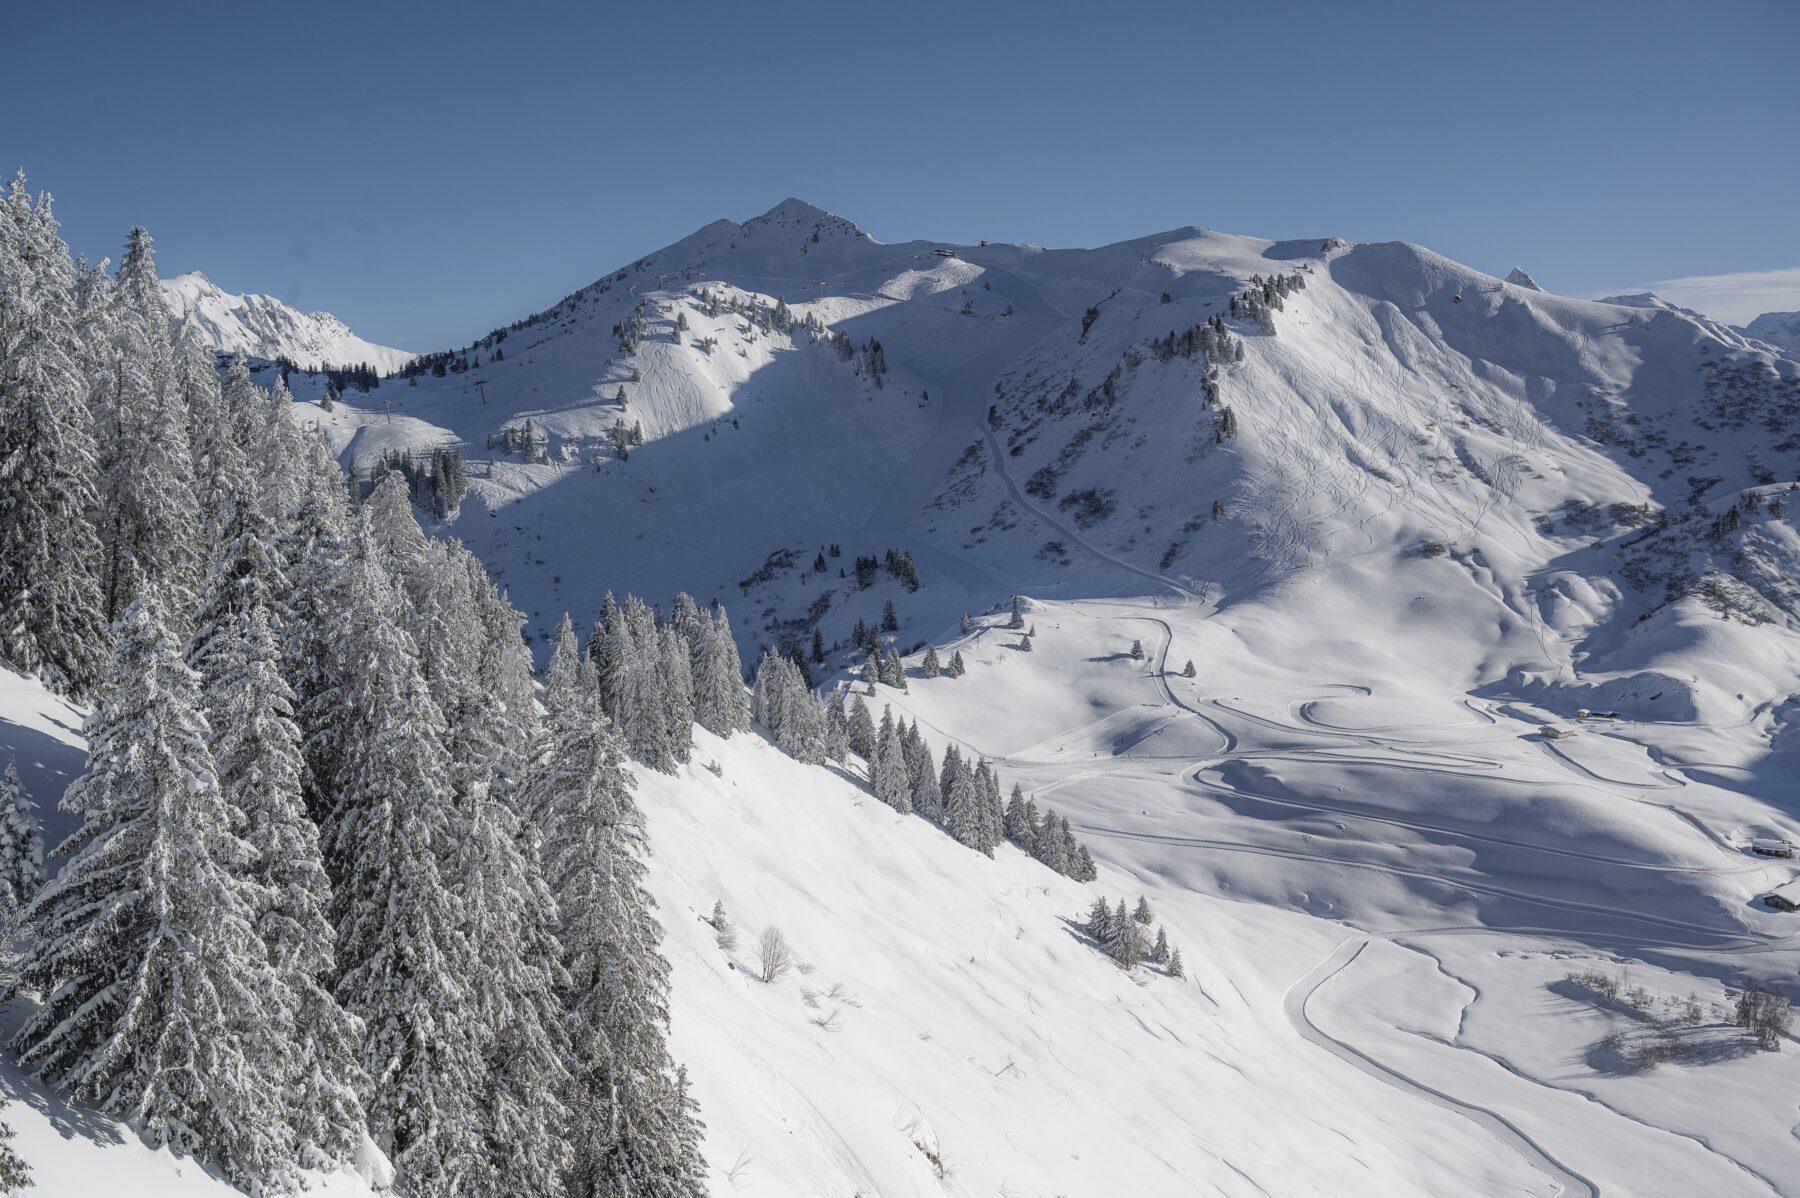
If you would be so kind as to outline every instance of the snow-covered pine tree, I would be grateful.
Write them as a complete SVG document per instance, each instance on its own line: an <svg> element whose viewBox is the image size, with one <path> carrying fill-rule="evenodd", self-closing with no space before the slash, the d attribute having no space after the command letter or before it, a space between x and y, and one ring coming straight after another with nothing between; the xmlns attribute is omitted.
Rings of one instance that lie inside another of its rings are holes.
<svg viewBox="0 0 1800 1198"><path fill-rule="evenodd" d="M1133 914L1134 920L1141 925L1147 926L1155 922L1154 915L1146 897L1141 894Z"/></svg>
<svg viewBox="0 0 1800 1198"><path fill-rule="evenodd" d="M941 818L941 793L930 749L914 722L906 728L902 744L906 750L908 777L912 809L927 818L935 820Z"/></svg>
<svg viewBox="0 0 1800 1198"><path fill-rule="evenodd" d="M192 635L184 652L188 665L200 674L204 685L210 688L219 676L211 661L213 654L221 649L220 640L232 641L245 635L240 618L259 608L272 626L280 622L282 602L292 588L286 575L287 563L274 526L248 486L240 485L213 516L222 522L216 531L220 548L202 587Z"/></svg>
<svg viewBox="0 0 1800 1198"><path fill-rule="evenodd" d="M284 1060L282 1103L295 1133L297 1159L306 1167L330 1168L349 1162L361 1145L366 1123L357 1090L367 1085L359 1060L360 1027L325 989L335 968L334 932L327 916L330 894L314 823L307 817L301 792L302 760L290 689L280 673L280 652L265 609L254 603L244 612L216 606L190 643L208 643L203 701L210 746L223 796L253 855L244 873L256 886L251 898L255 925L266 947L272 974L266 992L267 1023L256 1031L271 1059Z"/></svg>
<svg viewBox="0 0 1800 1198"><path fill-rule="evenodd" d="M30 1188L32 1184L32 1175L30 1167L19 1154L12 1142L16 1134L10 1124L0 1122L0 1195L13 1195Z"/></svg>
<svg viewBox="0 0 1800 1198"><path fill-rule="evenodd" d="M890 710L885 710L878 737L875 762L872 768L872 784L876 797L899 813L906 814L911 811L911 797L901 741Z"/></svg>
<svg viewBox="0 0 1800 1198"><path fill-rule="evenodd" d="M1034 831L1027 813L1026 803L1021 785L1016 782L1008 799L1003 818L1003 831L1007 840L1022 847L1029 846Z"/></svg>
<svg viewBox="0 0 1800 1198"><path fill-rule="evenodd" d="M927 650L921 666L921 676L930 680L939 677L942 671L942 665L935 646L930 646Z"/></svg>
<svg viewBox="0 0 1800 1198"><path fill-rule="evenodd" d="M628 649L622 614L612 594L609 590L603 597L602 606L589 636L588 653L595 664L599 697L602 709L617 727L626 696L628 665L626 658Z"/></svg>
<svg viewBox="0 0 1800 1198"><path fill-rule="evenodd" d="M798 667L788 659L778 658L779 672L775 698L776 719L780 729L776 742L788 754L804 764L822 764L826 759L826 730L823 712L807 686Z"/></svg>
<svg viewBox="0 0 1800 1198"><path fill-rule="evenodd" d="M780 709L779 702L786 661L771 647L765 651L758 664L752 688L752 713L754 720L768 731L772 739L779 739L780 730L776 723Z"/></svg>
<svg viewBox="0 0 1800 1198"><path fill-rule="evenodd" d="M202 561L215 561L227 540L237 504L252 487L244 441L240 438L250 425L240 426L226 409L212 349L204 344L191 316L182 320L173 336L173 386L177 394L175 406L185 418L194 472L194 488L199 507L199 539L197 549Z"/></svg>
<svg viewBox="0 0 1800 1198"><path fill-rule="evenodd" d="M1012 598L1011 605L1011 611L1007 626L1009 629L1016 630L1023 629L1025 625L1023 614L1022 600L1021 596L1015 594Z"/></svg>
<svg viewBox="0 0 1800 1198"><path fill-rule="evenodd" d="M1170 949L1165 928L1159 925L1157 929L1156 939L1149 953L1149 960L1156 964L1165 964L1169 959Z"/></svg>
<svg viewBox="0 0 1800 1198"><path fill-rule="evenodd" d="M0 899L0 905L18 907L29 903L44 882L42 831L35 805L24 790L14 761L10 760L0 777L0 892L11 897L9 901Z"/></svg>
<svg viewBox="0 0 1800 1198"><path fill-rule="evenodd" d="M958 756L943 772L942 785L946 795L945 810L947 829L958 842L978 852L988 852L983 806L983 792L975 772Z"/></svg>
<svg viewBox="0 0 1800 1198"><path fill-rule="evenodd" d="M581 656L579 644L570 616L564 612L545 673L544 704L546 712L553 719L558 712L566 709L577 700L577 688L579 684Z"/></svg>
<svg viewBox="0 0 1800 1198"><path fill-rule="evenodd" d="M1097 879L1097 870L1087 846L1077 843L1075 855L1067 871L1067 875L1080 882L1090 882ZM1064 819L1063 824L1066 832L1067 823ZM1070 839L1074 839L1070 833Z"/></svg>
<svg viewBox="0 0 1800 1198"><path fill-rule="evenodd" d="M872 761L877 743L875 726L867 704L861 695L851 695L848 699L849 708L848 717L849 741L851 750L866 761Z"/></svg>
<svg viewBox="0 0 1800 1198"><path fill-rule="evenodd" d="M486 1077L480 1100L484 1192L532 1198L559 1198L565 1169L573 1162L566 1135L567 1112L562 1102L572 1080L566 1066L569 1044L560 996L567 981L556 936L557 907L540 869L536 837L524 835L512 807L481 791L464 797L460 823L467 828L452 869L478 969L471 982L481 1035ZM464 1175L462 1185L474 1184L474 1175Z"/></svg>
<svg viewBox="0 0 1800 1198"><path fill-rule="evenodd" d="M868 655L864 671L864 676L869 688L868 693L872 696L877 693L875 689L877 683L884 683L888 680L884 676L884 661L878 649L871 648Z"/></svg>
<svg viewBox="0 0 1800 1198"><path fill-rule="evenodd" d="M670 625L659 629L657 644L657 682L661 700L660 710L664 724L665 736L673 762L686 762L691 757L693 741L692 728L696 715L693 677L688 642L675 626Z"/></svg>
<svg viewBox="0 0 1800 1198"><path fill-rule="evenodd" d="M1179 947L1173 947L1166 966L1166 972L1171 978L1180 979L1186 977Z"/></svg>
<svg viewBox="0 0 1800 1198"><path fill-rule="evenodd" d="M1089 937L1104 945L1111 939L1112 915L1111 908L1103 897L1095 897L1082 928Z"/></svg>
<svg viewBox="0 0 1800 1198"><path fill-rule="evenodd" d="M1142 927L1128 912L1121 897L1113 913L1109 929L1110 936L1106 944L1109 954L1120 967L1128 971L1135 969L1142 961L1145 950Z"/></svg>
<svg viewBox="0 0 1800 1198"><path fill-rule="evenodd" d="M882 666L882 682L905 694L908 688L904 663L896 649L890 648Z"/></svg>
<svg viewBox="0 0 1800 1198"><path fill-rule="evenodd" d="M721 604L713 606L706 670L695 678L695 698L696 720L716 735L726 737L749 728L751 720L749 698L744 685L742 664L726 610Z"/></svg>
<svg viewBox="0 0 1800 1198"><path fill-rule="evenodd" d="M614 718L633 755L652 769L670 773L682 759L672 732L673 718L663 652L653 611L637 596L628 595L620 612L624 650L625 673L619 710Z"/></svg>
<svg viewBox="0 0 1800 1198"><path fill-rule="evenodd" d="M954 652L947 673L954 678L960 678L965 675L966 670L960 650Z"/></svg>
<svg viewBox="0 0 1800 1198"><path fill-rule="evenodd" d="M1069 875L1071 867L1067 845L1066 826L1061 816L1053 810L1047 810L1032 845L1032 856L1058 874Z"/></svg>
<svg viewBox="0 0 1800 1198"><path fill-rule="evenodd" d="M488 1085L481 1019L470 986L482 963L465 932L466 912L442 871L453 855L454 808L444 720L419 665L418 651L404 627L403 601L385 569L368 519L360 519L338 593L341 598L327 637L326 673L334 685L318 697L337 712L329 811L322 838L333 887L333 915L338 929L336 998L366 1026L362 1058L371 1086L364 1099L372 1134L393 1162L408 1193L434 1197L464 1192L465 1181L486 1182L482 1103Z"/></svg>
<svg viewBox="0 0 1800 1198"><path fill-rule="evenodd" d="M849 727L840 695L834 694L820 698L821 714L825 727L826 755L829 760L841 763L846 761L850 752Z"/></svg>
<svg viewBox="0 0 1800 1198"><path fill-rule="evenodd" d="M976 772L975 779L978 788L981 829L981 851L991 857L1004 838L1004 814L997 773L989 762L983 758Z"/></svg>
<svg viewBox="0 0 1800 1198"><path fill-rule="evenodd" d="M534 782L534 809L541 812L546 874L557 902L566 973L563 994L571 1045L570 1138L575 1154L567 1192L591 1196L642 1195L657 1198L704 1198L697 1118L667 1051L669 968L657 950L661 932L643 882L647 844L618 741L599 710L569 712L554 730L556 744Z"/></svg>
<svg viewBox="0 0 1800 1198"><path fill-rule="evenodd" d="M97 579L103 551L90 517L99 504L97 463L84 362L86 349L76 303L74 272L46 196L32 206L20 175L0 207L0 399L0 656L20 669L41 675L50 687L85 696L101 676L108 638Z"/></svg>
<svg viewBox="0 0 1800 1198"><path fill-rule="evenodd" d="M144 584L154 582L164 587L162 600L178 624L191 612L201 567L200 512L192 482L194 474L186 411L173 382L169 316L157 281L151 238L142 228L133 229L120 265L106 319L110 335L93 404L100 476L100 502L93 519L101 531L103 610L110 619L123 611Z"/></svg>
<svg viewBox="0 0 1800 1198"><path fill-rule="evenodd" d="M1182 676L1190 679L1196 677L1197 672L1193 661L1190 658L1186 663L1182 671Z"/></svg>
<svg viewBox="0 0 1800 1198"><path fill-rule="evenodd" d="M1141 640L1133 640L1130 651L1131 658L1135 661L1142 661L1145 657L1145 652Z"/></svg>
<svg viewBox="0 0 1800 1198"><path fill-rule="evenodd" d="M256 884L241 876L253 850L237 836L215 772L195 674L181 662L178 642L168 629L160 585L147 581L118 624L114 653L104 680L108 697L88 720L88 766L64 797L63 807L83 822L66 846L73 855L25 913L31 947L21 981L45 999L12 1041L22 1067L112 1114L133 1119L149 1138L214 1162L237 1184L280 1184L291 1177L295 1158L292 1132L284 1118L282 1061L263 1052L269 961L255 924Z"/></svg>
<svg viewBox="0 0 1800 1198"><path fill-rule="evenodd" d="M869 760L869 776L872 787L874 782L876 764L881 760L883 751L882 747L889 739L897 734L895 722L891 705L884 705L883 715L876 732L876 750Z"/></svg>

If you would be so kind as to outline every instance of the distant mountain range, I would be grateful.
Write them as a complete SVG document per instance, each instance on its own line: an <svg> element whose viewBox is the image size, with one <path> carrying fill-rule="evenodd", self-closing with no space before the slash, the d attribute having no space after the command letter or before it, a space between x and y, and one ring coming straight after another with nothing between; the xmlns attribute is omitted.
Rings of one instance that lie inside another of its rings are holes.
<svg viewBox="0 0 1800 1198"><path fill-rule="evenodd" d="M306 369L368 365L381 374L389 374L411 361L414 355L400 349L373 344L360 337L329 312L301 312L268 295L227 293L198 271L162 281L167 306L177 318L192 317L205 339L217 350L273 360L284 358Z"/></svg>

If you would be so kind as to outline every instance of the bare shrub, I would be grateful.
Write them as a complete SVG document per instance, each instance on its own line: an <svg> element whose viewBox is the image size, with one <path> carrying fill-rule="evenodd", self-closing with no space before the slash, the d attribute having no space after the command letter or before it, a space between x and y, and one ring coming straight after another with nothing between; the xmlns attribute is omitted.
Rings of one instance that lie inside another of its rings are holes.
<svg viewBox="0 0 1800 1198"><path fill-rule="evenodd" d="M758 943L758 957L761 981L772 984L787 973L792 964L792 956L784 935L778 927L771 926L762 933Z"/></svg>

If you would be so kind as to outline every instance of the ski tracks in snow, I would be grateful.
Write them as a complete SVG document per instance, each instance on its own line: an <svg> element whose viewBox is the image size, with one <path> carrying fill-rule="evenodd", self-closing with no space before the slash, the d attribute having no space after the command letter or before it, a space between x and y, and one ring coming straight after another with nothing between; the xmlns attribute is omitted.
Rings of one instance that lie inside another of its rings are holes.
<svg viewBox="0 0 1800 1198"><path fill-rule="evenodd" d="M1310 1017L1309 1005L1318 992L1352 964L1371 942L1371 936L1348 936L1285 993L1283 1011L1294 1029L1305 1039L1392 1088L1464 1117L1516 1152L1553 1186L1545 1193L1599 1198L1600 1191L1591 1181L1561 1163L1518 1126L1495 1111L1452 1096L1382 1062L1319 1028Z"/></svg>

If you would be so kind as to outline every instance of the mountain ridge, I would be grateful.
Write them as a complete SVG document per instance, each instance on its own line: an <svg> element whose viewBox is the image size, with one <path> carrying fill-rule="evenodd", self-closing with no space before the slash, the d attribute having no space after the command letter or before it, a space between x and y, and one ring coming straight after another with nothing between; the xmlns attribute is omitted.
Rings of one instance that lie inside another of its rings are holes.
<svg viewBox="0 0 1800 1198"><path fill-rule="evenodd" d="M370 367L380 374L392 373L413 359L410 352L365 341L329 312L302 312L270 296L256 293L230 294L201 273L196 270L162 281L164 300L176 320L190 320L215 351L271 360L285 359L305 369Z"/></svg>

